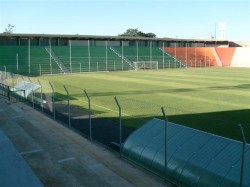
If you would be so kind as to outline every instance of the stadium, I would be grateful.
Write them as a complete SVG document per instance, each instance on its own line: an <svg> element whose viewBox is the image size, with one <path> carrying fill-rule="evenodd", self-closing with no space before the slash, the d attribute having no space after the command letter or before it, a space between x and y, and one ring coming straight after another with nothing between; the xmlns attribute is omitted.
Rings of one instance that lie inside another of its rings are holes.
<svg viewBox="0 0 250 187"><path fill-rule="evenodd" d="M7 187L52 186L123 187L165 187L250 187L250 66L249 19L250 3L244 0L232 1L223 0L198 2L193 0L187 1L156 0L134 1L126 0L116 1L110 0L74 1L40 0L36 1L24 0L0 0L0 7L0 186ZM126 29L123 34L117 34Z"/></svg>
<svg viewBox="0 0 250 187"><path fill-rule="evenodd" d="M141 69L164 69L171 68L194 67L249 67L247 55L250 49L246 48L236 47L238 44L224 40L205 40L189 40L156 38L149 40L146 38L140 38L97 36L61 35L38 35L12 34L12 36L1 34L1 46L5 46L1 51L3 65L0 70L31 76L35 76L47 74L56 74L89 72L108 71L117 71Z"/></svg>
<svg viewBox="0 0 250 187"><path fill-rule="evenodd" d="M132 163L140 166L153 173L178 186L211 186L211 178L214 182L212 186L218 184L225 186L236 186L240 183L242 154L242 138L238 124L244 124L246 142L250 140L249 127L249 73L250 61L249 56L250 48L225 40L196 40L180 39L119 37L101 36L57 35L0 34L1 74L1 95L13 103L25 102L35 109L39 111L93 142L98 142L109 149L117 151L125 159ZM245 143L245 156L243 186L249 186L250 145Z"/></svg>

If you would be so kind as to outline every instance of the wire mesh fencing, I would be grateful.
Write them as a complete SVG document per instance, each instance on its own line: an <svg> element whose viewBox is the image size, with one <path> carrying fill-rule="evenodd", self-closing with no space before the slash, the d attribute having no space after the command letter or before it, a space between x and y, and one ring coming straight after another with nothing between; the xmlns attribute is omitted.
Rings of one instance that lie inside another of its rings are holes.
<svg viewBox="0 0 250 187"><path fill-rule="evenodd" d="M167 141L167 130L168 115L172 116L171 121L177 123L180 118L178 114L188 113L175 106L162 106L151 101L152 95L139 91L135 93L131 91L132 94L140 94L141 97L134 98L130 97L130 92L125 93L117 92L107 92L100 90L96 90L85 88L77 87L73 85L67 85L57 82L51 82L34 77L26 77L6 72L0 71L0 95L7 98L12 102L26 102L32 107L80 134L89 139L100 143L118 152L122 155L122 148L124 143L132 133L153 118L161 119L165 121L165 141L160 143L166 147L161 147L161 162L165 165L163 173L166 178L165 174L170 167L166 165L169 154L167 151L172 147L166 144L174 140ZM242 144L243 151L238 154L242 156L242 169L246 164L244 165L245 154L248 154L249 150L245 151L246 142L244 137ZM211 119L204 114L199 116L203 121ZM241 180L244 179L243 173L241 173ZM245 135L241 127L242 137ZM190 116L188 116L188 120L190 121ZM174 113L177 117L173 116Z"/></svg>
<svg viewBox="0 0 250 187"><path fill-rule="evenodd" d="M161 117L161 112L160 107L152 103L144 103L138 100L132 99L122 95L115 96L111 93L102 92L98 90L90 90L86 88L81 88L71 85L66 85L56 82L50 82L34 77L17 76L17 75L8 73L3 75L6 72L1 72L1 85L9 85L17 89L15 90L22 89L26 92L22 96L30 106L49 116L55 120L76 131L88 138L99 142L118 151L120 146L133 131L142 125L148 120L153 117ZM1 93L4 92L4 87L0 86ZM121 113L119 113L119 104L121 108ZM115 97L117 98L118 103L116 102Z"/></svg>

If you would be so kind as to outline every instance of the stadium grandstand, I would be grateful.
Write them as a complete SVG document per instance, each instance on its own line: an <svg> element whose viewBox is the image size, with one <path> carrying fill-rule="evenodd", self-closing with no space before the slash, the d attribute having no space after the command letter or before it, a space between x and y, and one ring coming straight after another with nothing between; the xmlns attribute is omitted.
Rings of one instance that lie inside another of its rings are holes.
<svg viewBox="0 0 250 187"><path fill-rule="evenodd" d="M92 172L101 169L100 176L90 179L99 186L104 179L108 186L197 186L207 187L216 186L231 187L238 186L250 187L250 145L246 142L242 124L242 120L248 132L249 112L249 90L250 47L246 47L228 40L214 40L130 37L116 36L60 35L34 34L0 34L0 96L9 102L0 101L1 105L0 112L4 114L3 126L16 142L25 145L27 141L36 150L29 151L22 151L23 155L41 152L41 157L39 161L31 156L31 161L42 182L50 186L51 183L61 186L61 180L55 184L53 180L66 177L72 184L66 186L76 185L75 181L79 180L79 186L88 180L90 175L95 176ZM123 167L122 159L114 158L105 152L105 161L98 149L90 148L98 142L104 147L118 153L121 158L126 159L126 164L134 163L133 167ZM21 125L20 134L32 131L19 138L14 137L20 133L13 133L7 118L11 118L11 123ZM66 148L68 157L62 159L60 154L54 151L53 140L60 149ZM135 166L139 166L154 174L157 179L146 176L142 171L131 171ZM66 126L70 132L56 128L49 123L54 120ZM30 169L28 175L32 176L33 186L43 186ZM235 132L234 123L238 123L241 131L242 143ZM178 122L168 121L164 108L165 103L170 108L170 119ZM81 147L83 142L80 138L70 133L75 133L91 140ZM32 108L41 111L43 118L32 119L37 116ZM21 162L22 158L12 145L11 150ZM98 161L83 158L91 152ZM73 161L72 166L56 166L67 161ZM43 164L49 162L51 166L44 164L43 169L37 169L38 162ZM17 121L22 117L21 111L27 116L28 120ZM47 167L59 167L56 172L51 172ZM82 180L82 171L91 172ZM233 70L227 73L224 79L222 74L224 70ZM22 179L25 173L20 170L18 174ZM0 129L0 138L7 139ZM18 103L17 108L13 107L10 103ZM57 136L61 136L69 141L59 139ZM170 68L171 71L156 71ZM78 178L69 175L72 171ZM220 68L218 67L242 67L240 68ZM114 73L92 73L94 72L116 72ZM38 134L40 128L46 132ZM228 130L228 137L224 133L224 129ZM6 151L4 159L9 158ZM27 170L28 166L24 164L23 168ZM10 171L15 171L14 164ZM53 120L47 121L49 115ZM44 137L48 133L49 140ZM9 185L14 181L8 180ZM25 136L25 140L18 141ZM60 177L53 174L60 173ZM77 146L73 149L67 147ZM29 104L24 106L22 102ZM247 141L250 137L247 133ZM53 178L47 179L47 175ZM114 183L111 177L115 178ZM89 152L85 152L86 147ZM13 111L8 108L12 107Z"/></svg>
<svg viewBox="0 0 250 187"><path fill-rule="evenodd" d="M195 40L179 39L159 38L123 37L101 36L69 35L50 35L28 34L0 34L0 57L1 63L0 70L24 75L37 76L47 74L74 73L104 71L116 71L140 69L156 69L192 67L222 66L245 67L250 67L249 62L249 47L230 47L235 43L224 40Z"/></svg>

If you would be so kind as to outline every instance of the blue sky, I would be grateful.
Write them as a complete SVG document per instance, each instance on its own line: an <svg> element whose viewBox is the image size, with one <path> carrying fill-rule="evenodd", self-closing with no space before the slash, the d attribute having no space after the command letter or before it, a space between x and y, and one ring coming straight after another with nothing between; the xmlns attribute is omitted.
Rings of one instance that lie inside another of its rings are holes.
<svg viewBox="0 0 250 187"><path fill-rule="evenodd" d="M0 32L4 31L8 24L15 25L14 33L49 34L71 34L94 35L104 35L115 36L124 32L129 28L137 28L144 32L153 32L159 37L190 38L203 39L210 38L215 35L215 29L218 39L220 35L218 27L219 22L226 22L225 38L231 40L246 40L250 41L250 0L0 0Z"/></svg>

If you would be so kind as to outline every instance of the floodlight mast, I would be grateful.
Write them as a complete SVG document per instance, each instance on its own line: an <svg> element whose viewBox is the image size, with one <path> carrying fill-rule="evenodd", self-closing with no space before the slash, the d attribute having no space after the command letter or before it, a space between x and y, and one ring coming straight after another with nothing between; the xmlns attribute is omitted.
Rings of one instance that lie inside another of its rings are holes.
<svg viewBox="0 0 250 187"><path fill-rule="evenodd" d="M225 33L227 25L226 22L222 21L224 22L220 22L219 24L220 36L221 38L219 39L225 39Z"/></svg>
<svg viewBox="0 0 250 187"><path fill-rule="evenodd" d="M217 24L215 22L215 30L213 31L215 31L214 35L215 33L214 38L215 40L216 38L216 33L217 35L216 31L217 32L216 28Z"/></svg>

